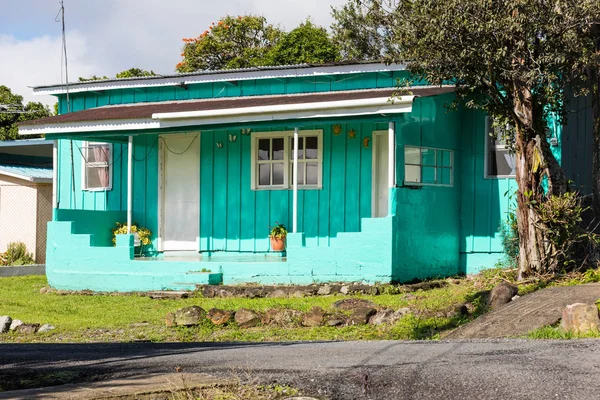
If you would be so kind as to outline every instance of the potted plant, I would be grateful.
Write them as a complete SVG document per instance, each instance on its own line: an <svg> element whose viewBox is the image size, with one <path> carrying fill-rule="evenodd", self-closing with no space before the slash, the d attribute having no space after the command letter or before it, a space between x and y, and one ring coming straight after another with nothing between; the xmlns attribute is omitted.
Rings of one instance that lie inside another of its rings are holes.
<svg viewBox="0 0 600 400"><path fill-rule="evenodd" d="M136 222L131 225L131 233L134 237L134 247L139 248L139 255L143 255L143 250L145 245L151 244L151 231L146 228L138 226ZM112 229L113 236L112 240L114 245L116 243L116 234L126 234L128 230L126 223L116 222L116 228Z"/></svg>
<svg viewBox="0 0 600 400"><path fill-rule="evenodd" d="M271 251L285 251L285 240L288 232L284 225L277 222L275 226L271 228L269 236L271 244Z"/></svg>

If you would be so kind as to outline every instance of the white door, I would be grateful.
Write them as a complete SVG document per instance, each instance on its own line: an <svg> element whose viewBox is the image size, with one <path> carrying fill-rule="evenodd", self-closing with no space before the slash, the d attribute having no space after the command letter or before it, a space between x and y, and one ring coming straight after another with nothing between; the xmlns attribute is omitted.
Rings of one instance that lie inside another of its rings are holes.
<svg viewBox="0 0 600 400"><path fill-rule="evenodd" d="M163 174L162 197L163 201L162 206L163 213L162 224L163 244L162 249L166 251L176 250L181 251L199 251L198 239L199 235L199 201L200 151L199 134L189 134L187 135L168 135L162 136Z"/></svg>
<svg viewBox="0 0 600 400"><path fill-rule="evenodd" d="M388 148L388 131L375 131L373 134L373 152L372 195L372 215L374 218L385 217L388 215L388 198L389 194L388 181L388 159L389 155Z"/></svg>

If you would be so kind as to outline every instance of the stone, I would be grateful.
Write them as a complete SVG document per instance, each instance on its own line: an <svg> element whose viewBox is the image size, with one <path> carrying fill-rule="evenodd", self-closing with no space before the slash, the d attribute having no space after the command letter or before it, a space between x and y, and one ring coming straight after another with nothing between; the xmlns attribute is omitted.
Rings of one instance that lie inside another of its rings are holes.
<svg viewBox="0 0 600 400"><path fill-rule="evenodd" d="M0 316L0 333L5 333L9 331L12 322L12 318L9 316Z"/></svg>
<svg viewBox="0 0 600 400"><path fill-rule="evenodd" d="M277 289L271 292L266 295L267 298L287 298L288 296L288 295L285 291L280 289Z"/></svg>
<svg viewBox="0 0 600 400"><path fill-rule="evenodd" d="M345 310L352 310L358 308L364 308L366 307L375 308L376 304L370 301L365 299L353 298L347 298L349 299L344 299L336 301L333 305L333 307L338 309Z"/></svg>
<svg viewBox="0 0 600 400"><path fill-rule="evenodd" d="M207 312L207 318L215 325L219 326L224 325L230 321L231 321L233 317L233 313L231 311L213 308Z"/></svg>
<svg viewBox="0 0 600 400"><path fill-rule="evenodd" d="M25 334L35 334L38 330L40 326L40 324L23 324L18 326L15 330L15 332Z"/></svg>
<svg viewBox="0 0 600 400"><path fill-rule="evenodd" d="M335 314L328 316L326 324L329 326L338 326L345 325L346 323L346 316L340 313L335 313Z"/></svg>
<svg viewBox="0 0 600 400"><path fill-rule="evenodd" d="M10 325L10 331L15 331L17 327L23 324L23 321L16 319L15 320L14 319Z"/></svg>
<svg viewBox="0 0 600 400"><path fill-rule="evenodd" d="M191 326L199 324L202 319L206 317L206 311L200 307L196 306L188 306L180 309L175 312L175 316L174 320L176 326Z"/></svg>
<svg viewBox="0 0 600 400"><path fill-rule="evenodd" d="M340 288L340 293L345 294L343 295L347 295L350 291L350 290L349 286L345 285Z"/></svg>
<svg viewBox="0 0 600 400"><path fill-rule="evenodd" d="M48 324L44 324L38 329L37 333L41 333L48 332L52 330L57 329L52 325Z"/></svg>
<svg viewBox="0 0 600 400"><path fill-rule="evenodd" d="M325 312L321 307L315 306L310 309L309 313L306 313L303 319L302 324L307 327L313 327L322 325L325 319Z"/></svg>
<svg viewBox="0 0 600 400"><path fill-rule="evenodd" d="M258 288L249 288L244 291L244 297L252 299L255 298L260 298L264 297L264 294L262 290Z"/></svg>
<svg viewBox="0 0 600 400"><path fill-rule="evenodd" d="M329 295L332 293L332 289L330 285L327 284L320 287L317 292L317 295Z"/></svg>
<svg viewBox="0 0 600 400"><path fill-rule="evenodd" d="M403 308L401 308L395 311L393 315L392 322L393 323L394 323L405 316L411 312L411 309L407 307Z"/></svg>
<svg viewBox="0 0 600 400"><path fill-rule="evenodd" d="M276 308L267 310L262 319L262 323L266 325L273 325L286 328L298 326L301 322L303 317L303 313L297 310Z"/></svg>
<svg viewBox="0 0 600 400"><path fill-rule="evenodd" d="M217 294L219 298L228 298L236 296L231 291L224 289L220 289Z"/></svg>
<svg viewBox="0 0 600 400"><path fill-rule="evenodd" d="M370 318L368 322L369 324L374 325L380 325L384 324L391 323L394 317L394 311L390 309L383 309L378 311L377 312L377 313Z"/></svg>
<svg viewBox="0 0 600 400"><path fill-rule="evenodd" d="M348 325L363 325L367 324L370 318L378 312L375 308L365 307L361 307L353 310L351 314L348 319Z"/></svg>
<svg viewBox="0 0 600 400"><path fill-rule="evenodd" d="M519 292L517 287L506 282L502 282L494 287L490 293L488 300L488 306L492 309L496 309L501 306L511 301L512 298Z"/></svg>
<svg viewBox="0 0 600 400"><path fill-rule="evenodd" d="M261 322L261 318L259 314L249 309L242 308L236 311L234 319L238 326L245 328L253 327L257 325Z"/></svg>
<svg viewBox="0 0 600 400"><path fill-rule="evenodd" d="M170 312L166 314L165 319L165 323L167 327L172 327L176 325L175 322L175 314Z"/></svg>
<svg viewBox="0 0 600 400"><path fill-rule="evenodd" d="M301 291L293 291L295 292L291 293L290 297L295 298L301 298L305 297L305 292Z"/></svg>
<svg viewBox="0 0 600 400"><path fill-rule="evenodd" d="M522 296L516 295L512 297L511 301L514 301L520 298Z"/></svg>
<svg viewBox="0 0 600 400"><path fill-rule="evenodd" d="M562 312L561 329L566 332L572 331L578 333L583 333L591 331L598 331L600 326L600 319L598 315L598 309L596 305L580 303L574 303L576 304L567 305Z"/></svg>

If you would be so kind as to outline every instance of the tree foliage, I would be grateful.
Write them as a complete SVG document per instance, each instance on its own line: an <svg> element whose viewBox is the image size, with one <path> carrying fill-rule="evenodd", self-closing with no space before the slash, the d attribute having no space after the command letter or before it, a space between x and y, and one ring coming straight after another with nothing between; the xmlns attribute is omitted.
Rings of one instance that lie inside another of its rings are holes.
<svg viewBox="0 0 600 400"><path fill-rule="evenodd" d="M150 71L134 67L127 70L122 71L116 74L116 79L129 78L154 76L158 75L154 71L150 70ZM79 77L78 80L80 82L84 82L102 80L107 80L111 78L104 76L98 76L94 75L87 78L83 77Z"/></svg>
<svg viewBox="0 0 600 400"><path fill-rule="evenodd" d="M385 34L372 48L378 48L387 62L406 62L410 71L417 77L433 84L454 83L456 93L455 107L460 105L484 111L490 115L512 145L517 157L517 216L519 236L519 266L521 275L556 271L559 266L548 237L549 231L540 216L540 206L554 196L562 196L568 190L567 181L546 140L549 113L565 118L566 88L576 83L581 77L575 71L581 70L583 62L580 30L587 30L599 20L598 1L584 0L578 3L573 0L398 0L388 9L378 0L350 0L350 4L367 16L364 27L356 27L357 31L374 29Z"/></svg>
<svg viewBox="0 0 600 400"><path fill-rule="evenodd" d="M19 139L18 132L18 123L34 119L46 117L51 115L49 108L41 103L37 102L29 102L26 104L23 103L23 97L13 93L8 87L0 85L0 140L14 140Z"/></svg>
<svg viewBox="0 0 600 400"><path fill-rule="evenodd" d="M155 74L152 70L149 71L134 67L127 70L122 71L116 74L116 78L130 78L141 77L156 76L156 72Z"/></svg>
<svg viewBox="0 0 600 400"><path fill-rule="evenodd" d="M287 65L304 63L315 64L321 64L339 61L340 57L340 49L334 44L325 28L313 24L310 20L306 20L297 27L282 37L274 48L270 52L268 59L269 65Z"/></svg>
<svg viewBox="0 0 600 400"><path fill-rule="evenodd" d="M183 39L184 45L182 54L183 60L175 66L178 72L192 72L200 70L211 70L243 68L266 65L270 51L274 48L282 37L283 33L280 29L267 22L265 17L256 15L234 16L227 15L216 23L212 23L207 30L197 37Z"/></svg>
<svg viewBox="0 0 600 400"><path fill-rule="evenodd" d="M386 52L386 48L391 42L390 26L381 19L385 12L389 12L394 9L383 0L372 0L368 1L358 0L351 0L346 4L338 8L332 7L332 16L334 21L331 27L333 34L333 41L340 50L342 58L346 60L380 60Z"/></svg>

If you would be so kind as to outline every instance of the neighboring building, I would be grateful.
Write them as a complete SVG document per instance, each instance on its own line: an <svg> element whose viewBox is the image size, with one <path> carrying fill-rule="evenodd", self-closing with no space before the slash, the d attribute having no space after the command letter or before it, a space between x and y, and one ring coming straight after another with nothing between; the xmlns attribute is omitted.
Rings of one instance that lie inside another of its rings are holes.
<svg viewBox="0 0 600 400"><path fill-rule="evenodd" d="M33 254L36 263L44 264L46 257L46 238L47 224L52 218L52 141L34 139L15 141L0 141L0 252L6 251L8 244L12 242L22 242L26 244L27 250Z"/></svg>
<svg viewBox="0 0 600 400"><path fill-rule="evenodd" d="M63 85L35 87L35 93L57 95L62 115L21 124L20 134L43 134L56 141L57 178L53 220L49 225L47 272L50 284L60 289L133 290L192 288L197 283L303 283L333 281L392 282L469 273L492 267L504 257L498 228L506 216L514 189L514 161L501 143L488 140L489 124L484 114L471 110L448 111L444 106L453 100L453 87L414 86L411 94L392 97L397 79L409 77L404 66L362 63L317 66L305 65L75 83L69 86L72 113L66 113L66 89ZM133 236L118 236L116 248L111 245L111 228L129 219L153 231L146 258L134 257ZM269 252L268 227L281 222L290 229L285 256ZM294 184L294 164L298 170L297 191Z"/></svg>

